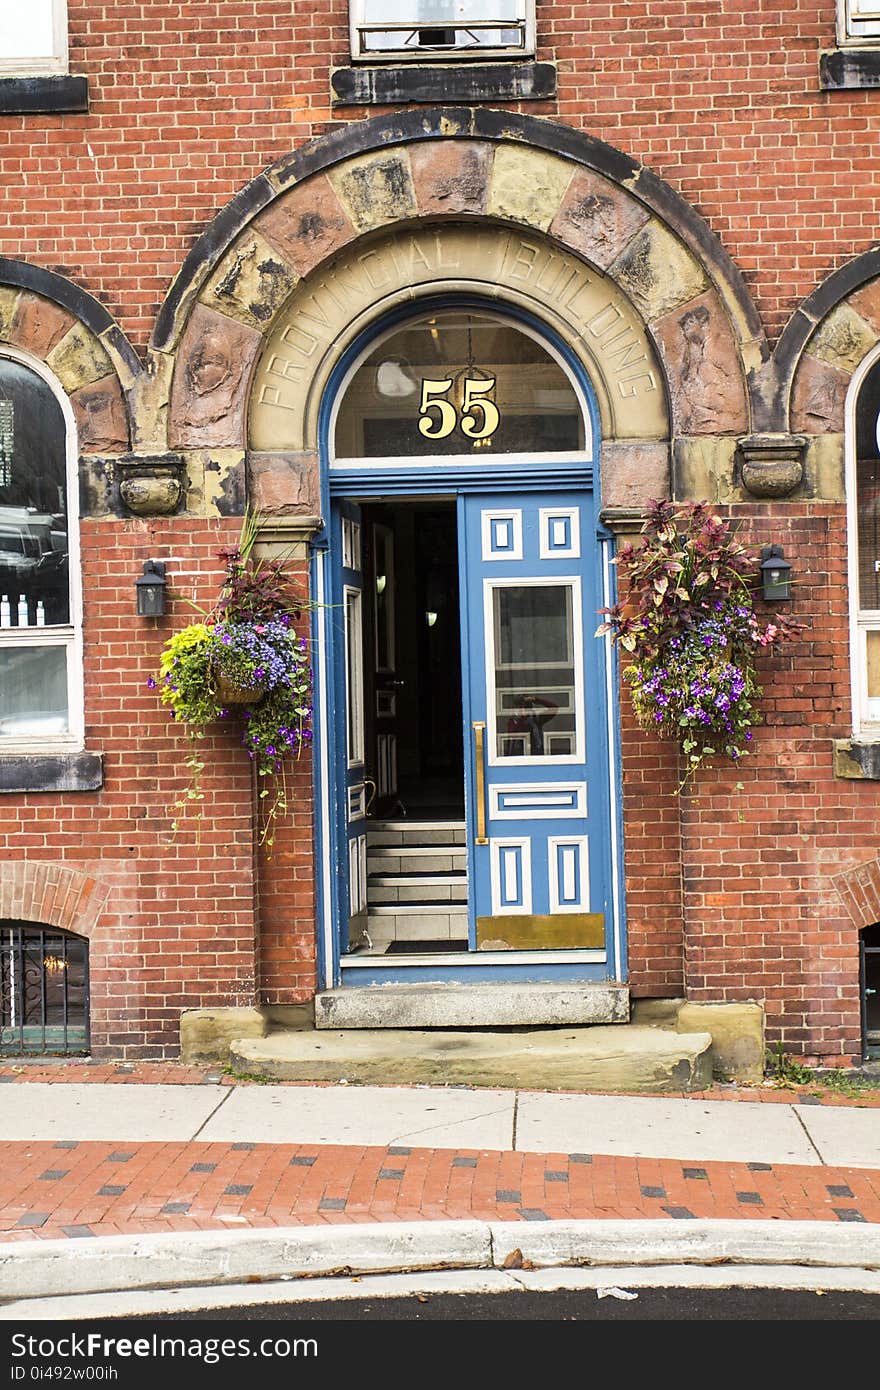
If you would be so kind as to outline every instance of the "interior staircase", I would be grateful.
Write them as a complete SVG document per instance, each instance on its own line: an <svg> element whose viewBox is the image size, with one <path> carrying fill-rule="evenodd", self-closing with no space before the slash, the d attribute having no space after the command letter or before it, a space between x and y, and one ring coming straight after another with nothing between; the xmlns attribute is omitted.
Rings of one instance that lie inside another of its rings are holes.
<svg viewBox="0 0 880 1390"><path fill-rule="evenodd" d="M428 954L468 950L467 897L468 893L466 831L464 819L389 819L370 822L367 833L368 934L374 953L394 955Z"/></svg>

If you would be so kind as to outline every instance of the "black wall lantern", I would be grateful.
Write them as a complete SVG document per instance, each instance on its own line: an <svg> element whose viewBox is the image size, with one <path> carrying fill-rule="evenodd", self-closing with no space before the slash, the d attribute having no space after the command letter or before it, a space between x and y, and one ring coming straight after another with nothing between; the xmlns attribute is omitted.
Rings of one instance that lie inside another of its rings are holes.
<svg viewBox="0 0 880 1390"><path fill-rule="evenodd" d="M157 617L165 614L166 574L165 562L150 560L143 564L143 573L135 582L137 601L137 615L143 617Z"/></svg>
<svg viewBox="0 0 880 1390"><path fill-rule="evenodd" d="M775 544L764 547L761 552L761 568L763 591L763 598L767 601L789 600L791 596L791 565L784 557L782 547Z"/></svg>

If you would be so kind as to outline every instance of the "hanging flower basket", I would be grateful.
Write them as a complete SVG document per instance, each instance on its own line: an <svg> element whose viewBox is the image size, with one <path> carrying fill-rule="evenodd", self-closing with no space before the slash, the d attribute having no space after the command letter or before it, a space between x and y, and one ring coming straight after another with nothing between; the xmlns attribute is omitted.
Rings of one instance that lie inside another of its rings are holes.
<svg viewBox="0 0 880 1390"><path fill-rule="evenodd" d="M212 675L216 694L219 702L225 706L253 705L260 701L266 693L266 685L264 681L244 682L226 673L215 663L212 667Z"/></svg>
<svg viewBox="0 0 880 1390"><path fill-rule="evenodd" d="M707 758L722 754L738 764L752 740L752 726L760 721L757 658L765 650L800 633L802 624L788 615L775 613L773 622L763 621L752 611L760 563L733 535L731 523L716 515L707 501L678 505L662 500L650 503L641 547L624 546L616 561L629 580L625 602L600 611L607 615L596 634L609 633L624 653L623 680L630 688L634 710L641 727L678 742L683 755L683 787Z"/></svg>
<svg viewBox="0 0 880 1390"><path fill-rule="evenodd" d="M300 632L302 618L311 605L294 592L281 560L263 561L252 556L258 530L258 520L249 514L245 517L241 541L235 549L219 552L227 567L219 601L211 611L178 631L167 642L161 656L159 680L149 679L176 720L185 723L193 747L187 761L191 774L190 787L175 804L180 810L202 805L200 777L204 765L196 743L215 722L234 718L256 775L261 825L260 842L271 847L276 817L287 809L285 767L310 743L312 707L310 663L307 638Z"/></svg>

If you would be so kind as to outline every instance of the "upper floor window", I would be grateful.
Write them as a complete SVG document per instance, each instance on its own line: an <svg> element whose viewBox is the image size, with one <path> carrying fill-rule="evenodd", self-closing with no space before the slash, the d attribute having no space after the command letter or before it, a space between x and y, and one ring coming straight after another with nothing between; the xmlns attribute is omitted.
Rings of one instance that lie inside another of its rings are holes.
<svg viewBox="0 0 880 1390"><path fill-rule="evenodd" d="M851 461L850 486L851 601L853 612L853 666L856 712L856 732L880 734L880 363L878 359L864 377L856 401L854 457Z"/></svg>
<svg viewBox="0 0 880 1390"><path fill-rule="evenodd" d="M40 370L11 354L0 356L0 752L15 748L43 751L47 745L82 745L81 642L77 615L79 596L75 431L69 403Z"/></svg>
<svg viewBox="0 0 880 1390"><path fill-rule="evenodd" d="M535 46L534 0L350 0L351 45L353 60L432 60L495 57L515 57L533 54Z"/></svg>
<svg viewBox="0 0 880 1390"><path fill-rule="evenodd" d="M838 42L842 45L856 45L880 43L880 0L838 0Z"/></svg>
<svg viewBox="0 0 880 1390"><path fill-rule="evenodd" d="M0 74L38 74L67 73L68 67L67 0L6 0L0 9Z"/></svg>

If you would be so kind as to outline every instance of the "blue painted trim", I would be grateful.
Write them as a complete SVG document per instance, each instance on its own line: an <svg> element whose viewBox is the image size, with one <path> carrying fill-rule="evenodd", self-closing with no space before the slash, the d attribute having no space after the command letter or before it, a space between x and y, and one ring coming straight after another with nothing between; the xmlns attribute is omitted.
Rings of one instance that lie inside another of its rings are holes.
<svg viewBox="0 0 880 1390"><path fill-rule="evenodd" d="M484 491L499 487L529 491L565 484L592 489L597 538L609 535L598 519L601 505L598 459L601 434L598 404L590 378L569 347L550 326L518 307L480 296L441 295L417 299L381 317L362 332L337 362L324 391L318 421L321 515L325 518L324 529L313 539L313 549L328 549L332 495L421 495L447 488L458 493ZM481 310L523 324L555 349L567 366L583 396L591 426L591 455L574 464L527 465L512 480L510 464L484 465L474 483L454 470L431 472L430 484L413 469L333 470L329 467L329 429L337 394L349 370L373 340L394 327L434 311L451 308ZM623 962L610 956L607 964L543 966L534 964L455 967L439 967L426 976L419 967L396 968L388 965L344 971L356 983L417 983L435 979L479 982L509 980L606 979L623 977ZM338 652L334 643L326 642L327 678L327 730L319 731L327 739L328 799L336 806L346 779L340 779L335 744L338 715L336 695L345 683L338 680ZM622 820L622 795L616 653L611 656L614 663L614 737L610 774L618 785L617 814L620 853L617 891L621 914L621 949L626 956L626 939ZM316 865L329 850L334 868L330 884L345 886L347 863L340 870L337 816L329 815L330 846L321 845L322 808L319 775L316 779ZM328 971L323 949L323 929L319 932L318 951L319 975L331 988L340 984L343 973L339 959L339 901L334 902L333 958ZM465 786L467 832L472 835L472 789ZM464 738L470 735L467 683L463 683ZM318 877L316 898L320 923L327 908ZM337 586L329 572L324 578L331 603ZM600 550L597 546L597 563L600 567L598 594L604 592ZM329 638L329 620L322 625ZM603 711L606 703L604 689L601 696Z"/></svg>
<svg viewBox="0 0 880 1390"><path fill-rule="evenodd" d="M592 488L594 475L593 466L580 461L569 463L534 464L518 466L514 474L510 465L481 463L462 467L432 468L428 474L425 469L411 468L377 467L373 469L349 469L335 468L329 471L329 488L331 496L351 497L353 490L358 497L383 496L396 492L406 496L425 495L436 496L438 492L481 493L492 491L537 491L559 486Z"/></svg>
<svg viewBox="0 0 880 1390"><path fill-rule="evenodd" d="M397 967L388 965L377 965L379 961L392 959L378 956L376 970L366 967L347 968L342 971L344 985L360 986L390 984L467 983L487 983L507 981L533 983L547 983L557 981L580 981L610 983L608 967L605 963L553 964L542 964L538 962L478 965L461 967L450 965Z"/></svg>

